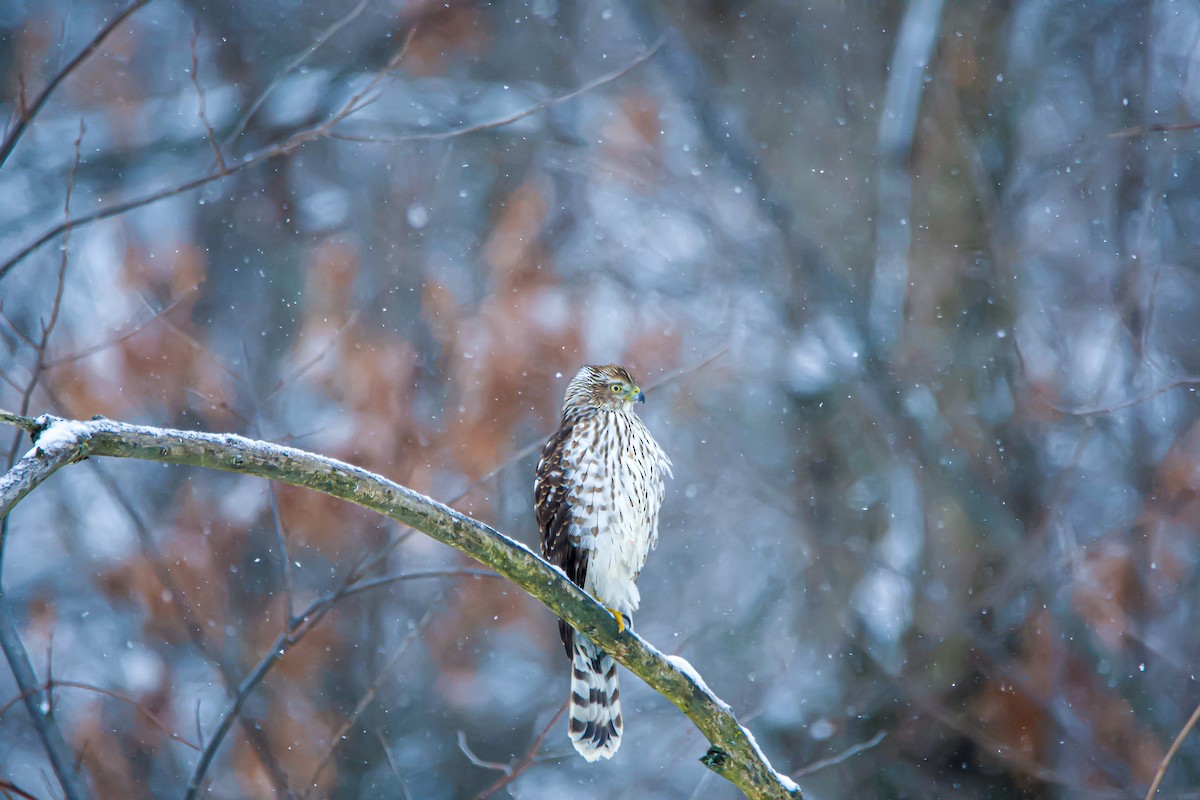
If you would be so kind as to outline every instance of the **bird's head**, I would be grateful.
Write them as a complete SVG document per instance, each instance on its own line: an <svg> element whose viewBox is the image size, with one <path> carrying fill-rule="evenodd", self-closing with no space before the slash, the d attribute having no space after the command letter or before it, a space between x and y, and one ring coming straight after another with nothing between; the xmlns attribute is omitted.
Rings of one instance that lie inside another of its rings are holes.
<svg viewBox="0 0 1200 800"><path fill-rule="evenodd" d="M635 380L623 366L611 365L590 365L582 367L568 385L564 400L564 414L570 414L593 408L627 411L631 411L635 402L644 402L645 396Z"/></svg>

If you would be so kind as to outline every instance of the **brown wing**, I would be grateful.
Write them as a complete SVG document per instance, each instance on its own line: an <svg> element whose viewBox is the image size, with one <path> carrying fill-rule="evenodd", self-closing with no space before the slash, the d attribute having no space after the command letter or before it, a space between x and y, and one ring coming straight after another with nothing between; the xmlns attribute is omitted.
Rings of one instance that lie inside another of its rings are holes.
<svg viewBox="0 0 1200 800"><path fill-rule="evenodd" d="M572 510L568 497L569 491L568 481L571 470L564 462L566 447L574 431L574 424L565 424L547 441L537 467L535 481L535 513L541 536L541 550L544 557L551 563L561 568L574 583L582 588L585 583L587 567L587 553L571 542L569 535ZM573 629L563 621L559 620L560 635L565 646L568 658L573 656Z"/></svg>

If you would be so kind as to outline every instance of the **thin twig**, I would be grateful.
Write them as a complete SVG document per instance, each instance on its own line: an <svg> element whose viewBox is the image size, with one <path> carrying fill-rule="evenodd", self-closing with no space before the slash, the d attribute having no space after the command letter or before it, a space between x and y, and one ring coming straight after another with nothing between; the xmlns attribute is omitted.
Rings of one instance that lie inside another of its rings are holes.
<svg viewBox="0 0 1200 800"><path fill-rule="evenodd" d="M372 578L360 578L347 587L342 596L348 597L396 583L420 579L459 577L500 578L504 577L494 571L474 568L450 568L446 569L433 569L398 573Z"/></svg>
<svg viewBox="0 0 1200 800"><path fill-rule="evenodd" d="M53 688L74 688L102 695L129 705L144 716L170 738L196 751L201 751L201 746L187 739L174 731L156 715L137 700L120 694L114 691L83 682L68 680L51 679L44 682L38 687L33 687L32 692L43 691L49 692ZM24 699L27 692L23 692L0 707L0 716L4 715L15 705Z"/></svg>
<svg viewBox="0 0 1200 800"><path fill-rule="evenodd" d="M265 656L261 659L256 667L238 686L231 701L221 716L215 729L197 761L185 795L185 800L194 800L206 780L206 774L222 742L233 723L242 716L242 707L252 691L266 676L275 663L320 620L331 607L329 603L319 607L315 602L296 623L278 635Z"/></svg>
<svg viewBox="0 0 1200 800"><path fill-rule="evenodd" d="M47 651L45 693L45 707L47 715L54 715L54 698L53 689L54 685L53 660L53 634L51 633L47 647Z"/></svg>
<svg viewBox="0 0 1200 800"><path fill-rule="evenodd" d="M1110 139L1139 137L1152 133L1190 131L1200 128L1200 122L1169 123L1162 123L1145 126L1130 127L1107 134Z"/></svg>
<svg viewBox="0 0 1200 800"><path fill-rule="evenodd" d="M8 157L27 128L44 105L57 86L85 60L97 50L111 33L131 15L151 0L135 0L99 30L82 50L55 75L33 102L26 108L23 102L18 105L20 111L14 124L0 144L0 167L4 164ZM24 85L22 80L22 98L24 93Z"/></svg>
<svg viewBox="0 0 1200 800"><path fill-rule="evenodd" d="M197 700L195 708L195 719L194 719L196 730L197 740L202 747L204 744L204 739L201 721L201 701Z"/></svg>
<svg viewBox="0 0 1200 800"><path fill-rule="evenodd" d="M328 28L305 50L294 58L280 73L276 75L224 139L223 145L226 149L241 135L249 121L283 79L297 68L339 30L358 16L366 7L370 0L362 0L358 5Z"/></svg>
<svg viewBox="0 0 1200 800"><path fill-rule="evenodd" d="M36 348L36 344L32 338L22 330L16 324L3 309L3 303L0 299L0 319L2 319L15 337L27 346Z"/></svg>
<svg viewBox="0 0 1200 800"><path fill-rule="evenodd" d="M413 529L407 529L386 541L374 551L364 554L355 564L350 573L353 583L363 580L364 576L386 560L391 553L413 535Z"/></svg>
<svg viewBox="0 0 1200 800"><path fill-rule="evenodd" d="M497 762L490 762L482 759L471 750L467 741L465 732L460 729L457 733L457 742L460 750L472 764L481 768L502 772L507 776L511 773L513 767L509 764L505 764Z"/></svg>
<svg viewBox="0 0 1200 800"><path fill-rule="evenodd" d="M214 170L176 185L164 188L78 217L69 223L52 226L0 264L0 280L28 256L67 230L111 218L202 187L265 161L290 154L309 142L323 138L335 138L333 128L374 101L365 97L366 93L373 90L380 80L398 64L406 48L402 47L397 56L390 60L363 91L357 94L338 112L324 121L292 133L278 141L232 162L226 161L226 171ZM654 54L662 44L661 40L625 68L612 75L605 76L560 97L553 98L512 117L432 134L415 134L404 141L447 139L497 127L519 120L549 105L567 100L621 76ZM412 36L411 32L404 43L406 47Z"/></svg>
<svg viewBox="0 0 1200 800"><path fill-rule="evenodd" d="M217 168L221 175L228 175L228 168L213 127L207 115L205 92L199 80L199 62L197 48L197 44L200 34L200 29L198 21L193 21L193 35L191 41L191 79L198 96L198 116L205 130L207 139L214 153Z"/></svg>
<svg viewBox="0 0 1200 800"><path fill-rule="evenodd" d="M335 590L316 599L303 611L287 629L279 634L255 667L238 686L236 693L219 720L195 767L184 800L194 800L206 778L206 774L234 720L240 715L241 708L258 685L264 680L271 670L289 651L303 640L338 602L365 589L356 590L354 584L358 579L352 570ZM432 577L429 573L415 573L404 577L396 576L396 580Z"/></svg>
<svg viewBox="0 0 1200 800"><path fill-rule="evenodd" d="M795 780L832 766L838 765L859 754L876 746L886 738L887 732L879 731L870 739L855 745L837 755L816 761L791 774Z"/></svg>
<svg viewBox="0 0 1200 800"><path fill-rule="evenodd" d="M225 172L215 170L177 185L163 189L83 215L69 222L54 226L0 264L0 279L25 258L51 240L71 229L116 216L201 187L247 168L280 156L288 155L309 142L329 136L333 128L349 116L365 107L371 102L364 98L400 61L412 36L411 32L402 47L375 76L363 90L357 93L335 114L321 122L295 132L275 143L231 163L227 163Z"/></svg>
<svg viewBox="0 0 1200 800"><path fill-rule="evenodd" d="M1132 399L1119 403L1106 406L1098 406L1077 408L1062 406L1048 401L1044 401L1047 406L1058 412L1074 416L1088 416L1111 413L1138 405L1172 390L1183 386L1200 385L1200 377L1182 377Z"/></svg>
<svg viewBox="0 0 1200 800"><path fill-rule="evenodd" d="M310 789L316 787L321 774L332 758L339 744L343 741L367 708L374 700L385 677L391 675L396 664L427 625L441 605L442 596L439 595L388 658L358 702L353 710L330 740L330 746L321 757L306 786L305 797L307 797Z"/></svg>
<svg viewBox="0 0 1200 800"><path fill-rule="evenodd" d="M193 293L199 289L198 285L188 289L150 317L122 332L110 339L70 355L48 360L45 365L46 369L50 369L87 358L95 354L124 342L149 326L160 320L176 308Z"/></svg>
<svg viewBox="0 0 1200 800"><path fill-rule="evenodd" d="M564 103L623 77L654 56L663 45L665 39L661 38L648 49L621 68L601 76L561 95L557 95L534 104L516 113L497 119L450 128L446 130L433 132L416 132L388 137L365 136L337 133L332 134L332 138L360 143L391 144L413 142L441 141L510 125L558 104Z"/></svg>
<svg viewBox="0 0 1200 800"><path fill-rule="evenodd" d="M221 359L213 354L210 349L203 345L192 336L178 327L165 317L160 315L158 321L170 332L180 339L194 352L201 356L206 358L218 368L235 381L241 383L244 379L243 375L231 368ZM145 307L154 314L154 309L149 298L139 289L135 287L135 291ZM228 409L233 413L248 422L245 418L232 409Z"/></svg>
<svg viewBox="0 0 1200 800"><path fill-rule="evenodd" d="M322 349L308 361L298 367L286 377L281 379L263 399L268 401L279 391L300 377L325 358L343 333L355 324L359 315L359 311L355 310L341 327L336 330Z"/></svg>
<svg viewBox="0 0 1200 800"><path fill-rule="evenodd" d="M377 731L376 734L378 738L386 760L393 775L396 779L401 788L406 800L412 800L411 795L395 763L388 746L381 733Z"/></svg>
<svg viewBox="0 0 1200 800"><path fill-rule="evenodd" d="M41 337L37 349L37 358L32 377L22 400L21 413L27 413L33 392L45 367L46 361L46 351L50 337L57 325L61 309L69 260L70 228L64 235L61 249L60 260L55 293L52 305L49 321L42 323ZM74 145L74 151L72 165L69 171L64 203L64 224L69 225L71 221L71 199L75 186L75 179L80 160L82 140L86 130L85 122L80 118L78 132Z"/></svg>
<svg viewBox="0 0 1200 800"><path fill-rule="evenodd" d="M504 775L478 795L476 800L485 800L510 784L538 762L538 756L548 735L566 711L569 704L569 700L564 700L556 712L534 740L522 758L506 770ZM465 739L460 741L460 747L465 743Z"/></svg>
<svg viewBox="0 0 1200 800"><path fill-rule="evenodd" d="M23 391L20 407L20 415L27 414L32 398L45 370L47 349L50 337L57 326L64 292L69 259L70 228L68 228L62 243L56 287L49 320L41 323L41 336L35 348L35 361L30 378ZM69 224L71 220L70 202L75 186L75 178L81 155L82 140L86 129L84 122L80 117L78 134L74 143L73 161L69 171L64 203L64 224ZM0 523L0 571L2 571L7 539L9 521L7 515ZM14 438L7 457L7 469L15 464L21 441L19 432Z"/></svg>
<svg viewBox="0 0 1200 800"><path fill-rule="evenodd" d="M19 787L10 781L4 779L0 779L0 791L3 791L7 797L11 797L11 793L27 800L38 800L35 796Z"/></svg>
<svg viewBox="0 0 1200 800"><path fill-rule="evenodd" d="M213 665L227 690L232 693L236 690L238 683L233 663L205 638L203 625L187 601L183 591L167 567L167 560L158 547L149 526L121 486L102 464L95 460L88 460L88 464L109 494L122 509L132 523L144 556L150 564L193 645L203 658ZM271 751L268 740L260 727L251 718L239 717L241 729L272 781L278 793L286 796L288 784L287 777ZM203 746L204 738L198 715L196 716L197 740ZM199 703L196 712L199 716Z"/></svg>
<svg viewBox="0 0 1200 800"><path fill-rule="evenodd" d="M279 506L277 493L274 483L268 485L267 490L277 548L279 549L279 555L285 600L286 620L289 625L294 622L294 601L292 563L287 548L287 539Z"/></svg>
<svg viewBox="0 0 1200 800"><path fill-rule="evenodd" d="M85 781L75 768L72 754L54 718L47 713L41 686L12 617L7 596L0 592L0 646L3 650L27 711L65 796L69 800L83 800L89 796Z"/></svg>
<svg viewBox="0 0 1200 800"><path fill-rule="evenodd" d="M727 344L697 364L682 368L659 378L647 387L647 391L654 391L678 380L701 370L713 363L727 353L732 348Z"/></svg>
<svg viewBox="0 0 1200 800"><path fill-rule="evenodd" d="M1180 748L1183 742L1200 719L1200 705L1198 705L1188 720L1175 738L1170 748L1162 760L1156 772L1155 777L1144 799L1149 800L1156 794L1170 763Z"/></svg>
<svg viewBox="0 0 1200 800"><path fill-rule="evenodd" d="M288 552L287 539L277 497L276 486L272 483L267 486L268 497L279 560L283 585L285 616L285 629L295 623L292 561ZM243 373L241 377L252 405L253 423L251 427L253 434L262 436L262 409L253 377L251 353L244 339L241 344L243 353Z"/></svg>

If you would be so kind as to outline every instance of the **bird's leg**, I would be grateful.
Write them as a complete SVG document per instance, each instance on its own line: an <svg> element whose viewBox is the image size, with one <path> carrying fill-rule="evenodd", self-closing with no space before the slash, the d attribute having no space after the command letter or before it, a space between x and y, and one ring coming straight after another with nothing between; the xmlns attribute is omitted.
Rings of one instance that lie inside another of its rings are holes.
<svg viewBox="0 0 1200 800"><path fill-rule="evenodd" d="M626 618L624 614L614 608L606 606L603 601L598 595L594 598L607 610L613 615L617 622L619 632L624 632L627 627Z"/></svg>

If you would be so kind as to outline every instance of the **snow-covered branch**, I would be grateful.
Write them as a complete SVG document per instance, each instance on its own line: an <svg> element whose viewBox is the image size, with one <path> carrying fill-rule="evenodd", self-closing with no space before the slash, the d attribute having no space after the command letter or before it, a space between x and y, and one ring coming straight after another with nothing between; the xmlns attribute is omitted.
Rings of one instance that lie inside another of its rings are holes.
<svg viewBox="0 0 1200 800"><path fill-rule="evenodd" d="M608 612L530 549L488 526L412 490L353 465L297 449L229 434L211 434L135 425L104 419L81 421L45 416L32 420L0 410L0 422L18 425L33 433L35 444L9 473L0 478L0 514L5 514L54 470L87 457L105 456L195 466L247 474L319 491L380 513L453 547L503 575L609 652L613 657L679 708L709 740L711 746L700 761L739 787L749 798L799 798L798 786L773 769L751 735L684 659L665 656L630 630L618 631L616 621Z"/></svg>

